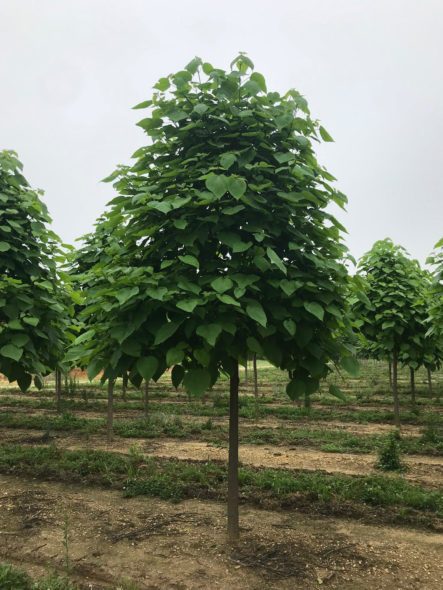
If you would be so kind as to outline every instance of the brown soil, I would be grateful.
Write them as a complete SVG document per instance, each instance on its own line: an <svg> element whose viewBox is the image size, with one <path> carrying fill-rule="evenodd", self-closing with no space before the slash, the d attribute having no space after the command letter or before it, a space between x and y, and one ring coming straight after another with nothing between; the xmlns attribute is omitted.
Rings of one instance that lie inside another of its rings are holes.
<svg viewBox="0 0 443 590"><path fill-rule="evenodd" d="M266 511L247 507L241 509L241 542L234 548L227 545L225 537L225 506L215 502L192 500L174 504L151 498L122 499L121 493L61 484L29 481L0 474L0 558L26 569L35 575L43 575L48 567L60 570L64 568L63 526L68 522L71 576L90 590L110 589L130 579L141 590L247 589L306 590L315 588L322 584L331 589L360 590L440 590L443 579L443 571L441 559L442 535L388 527L368 526L336 518L320 517L313 518L299 513Z"/></svg>

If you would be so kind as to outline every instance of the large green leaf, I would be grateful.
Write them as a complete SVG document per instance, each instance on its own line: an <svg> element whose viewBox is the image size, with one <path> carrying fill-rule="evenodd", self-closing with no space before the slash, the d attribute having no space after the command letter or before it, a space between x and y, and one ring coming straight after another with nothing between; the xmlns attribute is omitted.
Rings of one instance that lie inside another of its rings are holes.
<svg viewBox="0 0 443 590"><path fill-rule="evenodd" d="M334 396L341 400L346 402L347 400L345 395L340 388L332 384L330 384L329 387L329 393Z"/></svg>
<svg viewBox="0 0 443 590"><path fill-rule="evenodd" d="M223 293L233 287L233 283L231 279L227 277L218 277L212 281L211 284L212 288L219 293Z"/></svg>
<svg viewBox="0 0 443 590"><path fill-rule="evenodd" d="M282 279L280 282L280 286L281 288L286 294L289 297L297 290L298 286L297 282L292 280Z"/></svg>
<svg viewBox="0 0 443 590"><path fill-rule="evenodd" d="M243 242L239 235L233 232L223 232L225 231L219 233L219 237L222 242L230 247L234 253L240 253L245 251L249 249L252 245L252 241Z"/></svg>
<svg viewBox="0 0 443 590"><path fill-rule="evenodd" d="M220 158L220 162L221 166L225 169L229 169L234 163L237 159L235 155L231 153L225 153L227 154L223 154Z"/></svg>
<svg viewBox="0 0 443 590"><path fill-rule="evenodd" d="M136 367L138 371L145 381L149 382L153 377L157 370L158 366L158 358L151 356L146 357L142 357L138 359L136 363Z"/></svg>
<svg viewBox="0 0 443 590"><path fill-rule="evenodd" d="M157 332L155 336L154 345L156 346L162 343L170 338L177 330L180 326L181 322L169 322L162 325Z"/></svg>
<svg viewBox="0 0 443 590"><path fill-rule="evenodd" d="M223 303L234 306L239 307L241 307L240 303L232 297L230 295L224 294L217 294L217 298Z"/></svg>
<svg viewBox="0 0 443 590"><path fill-rule="evenodd" d="M182 381L185 373L184 368L180 365L176 364L172 369L171 374L171 379L173 386L174 386L176 390Z"/></svg>
<svg viewBox="0 0 443 590"><path fill-rule="evenodd" d="M250 301L246 307L246 311L248 315L262 326L265 327L267 326L267 317L265 312L261 304L257 301Z"/></svg>
<svg viewBox="0 0 443 590"><path fill-rule="evenodd" d="M104 364L103 365L103 360L100 358L96 358L91 360L87 367L87 371L88 379L91 381L98 375L103 368Z"/></svg>
<svg viewBox="0 0 443 590"><path fill-rule="evenodd" d="M185 375L183 379L183 384L187 392L191 395L199 397L205 393L210 386L211 381L211 377L210 372L206 369L190 369Z"/></svg>
<svg viewBox="0 0 443 590"><path fill-rule="evenodd" d="M38 325L39 321L40 321L38 317L26 316L22 318L22 321L34 327Z"/></svg>
<svg viewBox="0 0 443 590"><path fill-rule="evenodd" d="M333 139L323 126L320 126L319 128L320 134L322 138L325 142L331 142L335 141Z"/></svg>
<svg viewBox="0 0 443 590"><path fill-rule="evenodd" d="M0 348L0 355L7 358L10 358L18 362L21 358L23 354L23 349L16 346L12 344L8 344Z"/></svg>
<svg viewBox="0 0 443 590"><path fill-rule="evenodd" d="M244 179L233 176L230 176L227 181L227 188L229 192L234 198L239 199L243 196L246 190L247 185Z"/></svg>
<svg viewBox="0 0 443 590"><path fill-rule="evenodd" d="M211 193L217 198L221 197L227 192L228 188L228 180L226 176L222 174L213 174L212 172L205 182L206 186Z"/></svg>
<svg viewBox="0 0 443 590"><path fill-rule="evenodd" d="M284 274L287 274L287 270L283 262L280 258L272 248L268 247L266 251L267 255L271 262L277 266Z"/></svg>
<svg viewBox="0 0 443 590"><path fill-rule="evenodd" d="M121 289L114 294L115 296L118 300L121 305L125 303L135 295L139 293L139 289L136 285L135 287Z"/></svg>
<svg viewBox="0 0 443 590"><path fill-rule="evenodd" d="M322 306L317 302L304 302L304 307L308 312L316 317L321 321L323 321L324 315L324 310Z"/></svg>
<svg viewBox="0 0 443 590"><path fill-rule="evenodd" d="M22 333L14 333L16 334L11 334L10 339L11 344L12 344L20 348L23 348L30 340L30 338L28 334Z"/></svg>
<svg viewBox="0 0 443 590"><path fill-rule="evenodd" d="M207 324L198 326L196 333L204 338L211 346L215 346L216 341L218 337L222 330L222 326L216 323Z"/></svg>
<svg viewBox="0 0 443 590"><path fill-rule="evenodd" d="M177 258L185 264L193 266L197 268L199 268L199 264L198 259L191 255L187 255L181 256L181 255Z"/></svg>
<svg viewBox="0 0 443 590"><path fill-rule="evenodd" d="M17 377L17 382L21 391L24 392L29 388L32 382L32 375L28 373L24 372L20 373Z"/></svg>
<svg viewBox="0 0 443 590"><path fill-rule="evenodd" d="M136 340L126 340L122 343L121 347L122 351L126 354L130 356L138 358L140 356L141 352L141 343Z"/></svg>
<svg viewBox="0 0 443 590"><path fill-rule="evenodd" d="M145 290L146 295L153 299L160 300L158 301L163 301L164 298L168 291L169 290L165 287L147 287Z"/></svg>
<svg viewBox="0 0 443 590"><path fill-rule="evenodd" d="M203 302L202 301L201 299L193 298L189 298L189 299L178 301L176 304L177 307L187 312L192 313L196 306Z"/></svg>
<svg viewBox="0 0 443 590"><path fill-rule="evenodd" d="M296 323L291 319L287 319L285 320L284 320L283 324L288 333L292 336L294 336L296 332Z"/></svg>
<svg viewBox="0 0 443 590"><path fill-rule="evenodd" d="M267 89L265 79L263 75L257 72L253 72L250 77L251 80L255 82L260 89L261 90L266 93Z"/></svg>
<svg viewBox="0 0 443 590"><path fill-rule="evenodd" d="M359 377L360 371L360 365L357 359L352 357L343 357L340 362L340 366L349 373L352 377L357 378Z"/></svg>
<svg viewBox="0 0 443 590"><path fill-rule="evenodd" d="M166 364L170 367L176 364L177 364L181 363L185 356L185 351L181 348L172 348L167 351L166 358Z"/></svg>
<svg viewBox="0 0 443 590"><path fill-rule="evenodd" d="M299 378L295 378L288 383L286 387L286 392L291 399L295 400L304 395L307 390L305 381Z"/></svg>

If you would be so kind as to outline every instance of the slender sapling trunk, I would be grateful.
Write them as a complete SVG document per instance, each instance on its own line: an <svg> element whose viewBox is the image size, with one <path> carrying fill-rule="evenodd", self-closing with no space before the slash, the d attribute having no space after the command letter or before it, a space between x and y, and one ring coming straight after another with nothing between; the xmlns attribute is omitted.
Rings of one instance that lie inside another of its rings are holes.
<svg viewBox="0 0 443 590"><path fill-rule="evenodd" d="M108 443L112 442L113 438L113 421L114 399L114 394L113 396L114 388L114 383L115 383L114 379L108 378L108 394L107 417L107 439Z"/></svg>
<svg viewBox="0 0 443 590"><path fill-rule="evenodd" d="M229 451L228 474L227 526L228 540L232 543L236 543L239 538L239 500L238 493L239 489L238 480L238 392L239 386L238 363L237 359L232 359L234 367L230 379L230 408L229 431Z"/></svg>
<svg viewBox="0 0 443 590"><path fill-rule="evenodd" d="M433 393L432 384L432 380L431 371L429 367L427 367L427 371L428 389L429 393L432 398Z"/></svg>
<svg viewBox="0 0 443 590"><path fill-rule="evenodd" d="M391 361L388 362L389 378L389 384L392 389L392 365Z"/></svg>
<svg viewBox="0 0 443 590"><path fill-rule="evenodd" d="M127 393L128 377L128 373L126 372L124 372L122 379L122 398L124 402L127 402Z"/></svg>
<svg viewBox="0 0 443 590"><path fill-rule="evenodd" d="M144 392L144 415L146 419L148 416L149 395L149 382L147 381L145 381Z"/></svg>
<svg viewBox="0 0 443 590"><path fill-rule="evenodd" d="M60 369L56 369L55 372L55 380L56 402L56 407L57 413L61 413L61 386L62 384L61 373Z"/></svg>
<svg viewBox="0 0 443 590"><path fill-rule="evenodd" d="M411 394L412 404L415 408L416 403L415 392L415 372L413 368L410 368L410 374Z"/></svg>
<svg viewBox="0 0 443 590"><path fill-rule="evenodd" d="M394 422L395 426L399 428L401 427L400 420L399 406L398 391L398 380L397 376L398 356L397 348L394 346L393 355L393 360L392 364L393 372L393 383L392 387L394 402Z"/></svg>

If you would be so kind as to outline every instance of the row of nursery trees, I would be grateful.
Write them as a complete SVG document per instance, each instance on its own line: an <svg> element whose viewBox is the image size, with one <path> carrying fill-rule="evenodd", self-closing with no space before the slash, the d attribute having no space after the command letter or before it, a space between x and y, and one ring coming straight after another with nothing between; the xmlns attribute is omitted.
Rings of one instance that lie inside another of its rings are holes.
<svg viewBox="0 0 443 590"><path fill-rule="evenodd" d="M436 268L434 275L422 271L403 249L384 239L362 258L356 277L349 276L346 264L350 258L341 240L342 225L325 209L333 202L343 209L347 198L330 184L335 178L318 164L312 147L318 140L333 141L327 131L311 118L306 99L293 89L282 95L267 91L265 80L246 55L240 54L226 72L196 58L180 72L158 80L152 98L134 107L150 111L138 124L151 139L133 154L133 166L121 166L105 180L113 182L117 194L78 251L68 250L48 227L50 220L39 193L31 189L21 172L22 167L14 152L2 152L0 162L0 372L26 390L32 383L41 388L42 377L54 371L63 372L74 366L87 367L88 376L108 383L108 433L112 436L113 386L119 376L137 385L157 379L170 369L173 387L183 386L190 395L200 396L223 375L229 375L230 403L228 531L231 540L238 538L238 408L239 366L253 353L288 373L287 392L291 399L312 395L335 365L356 376L358 372L357 351L363 344L366 354L393 362L396 424L399 420L396 374L398 363L435 369L443 357L443 260L442 239L431 259ZM331 384L330 393L343 398L342 392Z"/></svg>

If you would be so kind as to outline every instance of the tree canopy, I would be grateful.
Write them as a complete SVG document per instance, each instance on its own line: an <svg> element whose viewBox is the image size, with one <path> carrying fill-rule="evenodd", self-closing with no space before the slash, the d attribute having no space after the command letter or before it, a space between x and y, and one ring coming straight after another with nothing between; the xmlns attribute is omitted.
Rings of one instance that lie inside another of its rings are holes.
<svg viewBox="0 0 443 590"><path fill-rule="evenodd" d="M248 351L256 352L290 373L288 392L292 397L315 391L329 369L327 361L349 354L335 335L347 324L344 316L346 271L342 261L346 248L340 243L340 224L324 209L332 201L343 207L347 199L329 184L333 177L316 162L312 143L321 139L332 140L326 130L311 119L306 100L294 89L283 95L267 91L263 75L252 71L252 61L240 54L227 73L195 58L184 70L158 81L153 97L134 108L150 108L150 115L137 123L152 138L149 144L137 150L133 167L120 167L106 180L114 180L119 195L111 202L107 220L108 230L121 245L109 260L92 268L96 279L85 313L90 330L85 352L91 377L105 368L105 378L128 370L135 379L159 377L167 367L173 367L172 378L176 387L181 381L190 393L200 394L215 382L220 370L229 372L234 358L242 360Z"/></svg>
<svg viewBox="0 0 443 590"><path fill-rule="evenodd" d="M57 273L56 264L63 259L58 237L46 226L51 222L46 207L40 198L42 193L32 190L22 174L22 165L17 158L17 154L11 151L2 151L0 155L0 363L0 371L11 381L17 381L23 391L31 385L33 374L35 385L41 386L41 376L47 374L59 365L63 358L66 342L65 329L68 323L69 301Z"/></svg>

